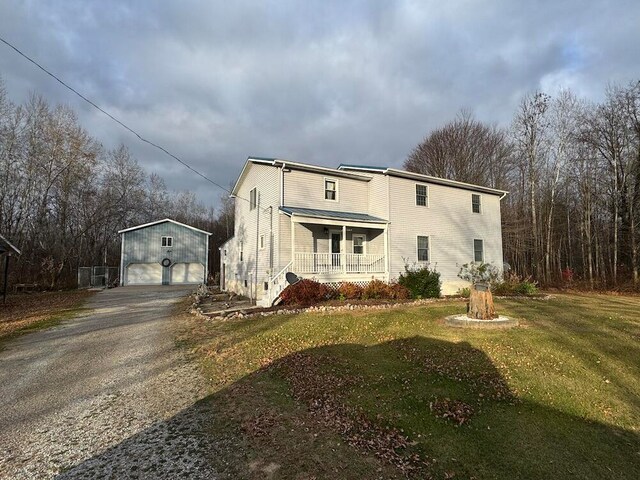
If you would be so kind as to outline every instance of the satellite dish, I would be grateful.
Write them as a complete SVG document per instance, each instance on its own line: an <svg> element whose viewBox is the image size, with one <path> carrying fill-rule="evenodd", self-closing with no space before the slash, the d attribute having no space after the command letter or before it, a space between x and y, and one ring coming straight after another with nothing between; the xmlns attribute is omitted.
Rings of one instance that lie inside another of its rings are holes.
<svg viewBox="0 0 640 480"><path fill-rule="evenodd" d="M288 284L293 285L297 283L302 279L295 274L296 273L291 272L287 272L285 276L286 280Z"/></svg>
<svg viewBox="0 0 640 480"><path fill-rule="evenodd" d="M505 272L509 272L511 269L511 267L509 263L505 262L503 264L503 271Z"/></svg>

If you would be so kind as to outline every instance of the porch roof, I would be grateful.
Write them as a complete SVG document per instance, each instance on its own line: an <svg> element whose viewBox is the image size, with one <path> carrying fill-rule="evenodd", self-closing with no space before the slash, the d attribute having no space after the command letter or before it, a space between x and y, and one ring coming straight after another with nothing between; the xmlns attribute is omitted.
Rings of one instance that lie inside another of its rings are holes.
<svg viewBox="0 0 640 480"><path fill-rule="evenodd" d="M344 212L328 210L284 206L279 209L286 214L292 216L298 216L343 221L352 222L375 223L388 223L387 220L372 216L364 213L348 212Z"/></svg>
<svg viewBox="0 0 640 480"><path fill-rule="evenodd" d="M15 254L19 255L21 254L20 250L8 241L4 236L0 235L0 256Z"/></svg>

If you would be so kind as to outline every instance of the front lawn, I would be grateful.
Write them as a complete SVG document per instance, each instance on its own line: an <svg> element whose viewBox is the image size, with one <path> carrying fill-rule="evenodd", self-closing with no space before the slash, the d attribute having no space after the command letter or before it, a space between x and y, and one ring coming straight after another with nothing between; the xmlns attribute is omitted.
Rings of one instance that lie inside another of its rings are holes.
<svg viewBox="0 0 640 480"><path fill-rule="evenodd" d="M286 315L206 322L196 318L185 319L181 339L201 359L214 391L209 397L211 432L227 447L211 456L224 478L348 479L369 478L640 478L640 297L586 295L559 295L548 301L521 299L496 301L499 313L522 319L522 326L511 330L458 330L442 325L443 316L464 311L461 301L366 312Z"/></svg>
<svg viewBox="0 0 640 480"><path fill-rule="evenodd" d="M57 324L66 319L71 318L80 311L87 298L96 293L85 290L73 290L69 291L28 293L8 295L5 304L0 297L0 340L5 340L16 335L49 327Z"/></svg>

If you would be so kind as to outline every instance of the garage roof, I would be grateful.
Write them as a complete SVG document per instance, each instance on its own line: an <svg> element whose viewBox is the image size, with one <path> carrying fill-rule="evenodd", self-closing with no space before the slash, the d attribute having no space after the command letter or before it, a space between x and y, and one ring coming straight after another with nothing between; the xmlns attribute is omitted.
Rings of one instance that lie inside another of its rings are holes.
<svg viewBox="0 0 640 480"><path fill-rule="evenodd" d="M0 255L8 255L15 254L19 255L21 254L20 250L8 241L4 236L0 235Z"/></svg>
<svg viewBox="0 0 640 480"><path fill-rule="evenodd" d="M160 220L128 228L118 231L119 234L148 227L151 226L167 222L170 222L190 229L210 236L213 233L208 232L174 220L167 218Z"/></svg>

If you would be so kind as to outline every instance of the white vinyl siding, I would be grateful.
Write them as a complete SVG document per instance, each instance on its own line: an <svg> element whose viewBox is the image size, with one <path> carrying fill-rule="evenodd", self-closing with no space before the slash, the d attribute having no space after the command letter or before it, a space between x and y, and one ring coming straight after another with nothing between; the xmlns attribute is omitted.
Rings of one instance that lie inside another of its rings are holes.
<svg viewBox="0 0 640 480"><path fill-rule="evenodd" d="M338 180L337 190L337 201L325 201L324 179L329 177L320 173L296 170L292 170L284 173L284 205L305 208L325 209L335 211L368 213L369 203L368 180L363 180L336 176L331 178ZM263 195L261 202L263 207L267 205Z"/></svg>
<svg viewBox="0 0 640 480"><path fill-rule="evenodd" d="M482 215L474 214L470 206L472 191L439 184L428 184L429 196L439 200L430 204L429 209L415 204L415 180L389 176L389 215L384 217L389 220L390 278L397 279L400 273L404 271L405 264L412 265L417 259L416 237L428 235L430 243L430 262L441 275L443 295L454 294L460 288L467 287L468 283L458 279L459 266L473 259L473 238L483 239L484 261L492 263L501 269L503 264L502 240L499 195L482 194Z"/></svg>
<svg viewBox="0 0 640 480"><path fill-rule="evenodd" d="M416 194L415 203L418 206L428 206L428 189L427 185L421 184L416 184L415 187Z"/></svg>
<svg viewBox="0 0 640 480"><path fill-rule="evenodd" d="M482 239L474 239L474 262L484 262L484 243Z"/></svg>
<svg viewBox="0 0 640 480"><path fill-rule="evenodd" d="M284 215L279 213L280 199L280 168L258 163L249 163L244 177L237 191L237 196L250 201L235 199L235 226L234 236L224 245L228 255L223 259L225 271L225 290L248 296L252 293L260 298L263 291L262 284L271 274L270 270L271 251L270 238L279 239L280 229L279 217ZM278 272L280 258L279 243L277 240L274 244L273 259L273 270ZM260 249L260 237L263 237L264 248ZM257 268L257 279L256 276L256 251L258 251ZM248 282L245 288L245 278Z"/></svg>
<svg viewBox="0 0 640 480"><path fill-rule="evenodd" d="M417 262L429 262L430 258L429 253L429 236L417 236Z"/></svg>
<svg viewBox="0 0 640 480"><path fill-rule="evenodd" d="M477 194L472 194L472 212L475 213L481 213L481 195Z"/></svg>

